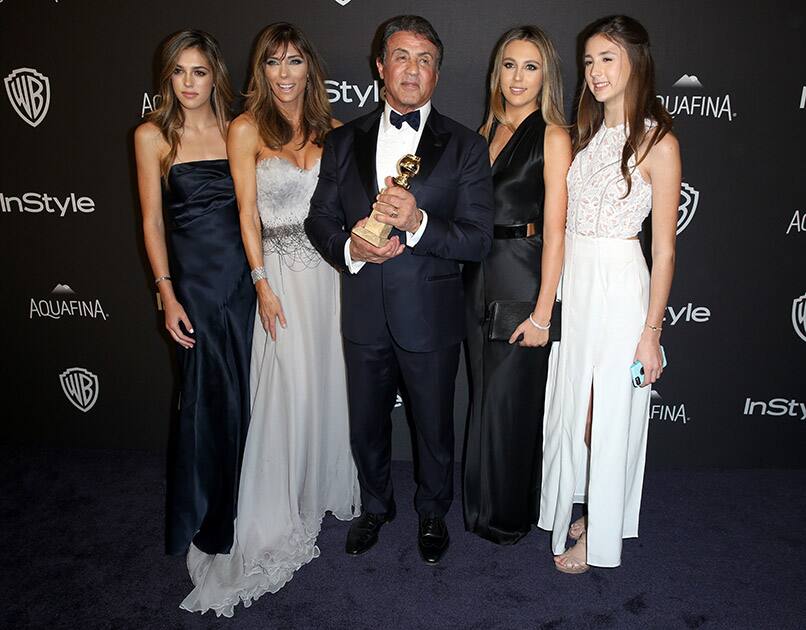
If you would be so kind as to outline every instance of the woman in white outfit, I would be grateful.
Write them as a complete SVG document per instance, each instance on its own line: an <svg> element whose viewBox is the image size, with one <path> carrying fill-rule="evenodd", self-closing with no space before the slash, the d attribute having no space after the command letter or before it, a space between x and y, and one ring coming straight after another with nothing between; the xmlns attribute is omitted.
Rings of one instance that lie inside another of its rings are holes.
<svg viewBox="0 0 806 630"><path fill-rule="evenodd" d="M646 448L650 387L662 374L661 330L674 270L676 224L681 177L678 142L670 131L672 119L655 96L653 66L646 29L627 16L612 16L595 21L583 32L585 84L579 101L573 162L567 177L569 199L562 290L562 338L550 366L544 434L543 476L539 527L553 531L552 546L557 570L578 574L593 566L614 567L621 563L622 538L637 537ZM653 271L650 275L636 235L651 209ZM629 368L636 358L644 365L645 380L642 388L633 388ZM573 502L587 502L587 516L570 525ZM578 542L566 551L567 535Z"/></svg>
<svg viewBox="0 0 806 630"><path fill-rule="evenodd" d="M231 616L240 600L246 606L266 592L274 593L284 586L301 566L320 554L315 542L326 511L346 521L360 512L360 491L349 442L346 378L339 323L338 273L324 262L305 236L303 225L317 181L324 137L337 122L331 119L321 60L309 40L293 25L278 22L263 30L255 47L246 111L230 125L227 146L241 222L241 231L257 294L258 309L253 338L250 379L252 411L241 476L235 538L231 553L211 556L191 546L187 563L195 587L181 606L190 611L214 610L217 615Z"/></svg>

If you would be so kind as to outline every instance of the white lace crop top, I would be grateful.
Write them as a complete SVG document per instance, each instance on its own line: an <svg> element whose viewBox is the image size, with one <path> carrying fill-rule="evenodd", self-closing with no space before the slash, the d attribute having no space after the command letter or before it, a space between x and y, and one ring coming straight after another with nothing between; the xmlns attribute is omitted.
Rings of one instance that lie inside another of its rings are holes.
<svg viewBox="0 0 806 630"><path fill-rule="evenodd" d="M621 157L626 138L624 124L608 129L603 123L590 142L574 159L567 175L568 199L566 231L589 237L614 238L630 238L636 236L651 209L652 195L651 185L644 180L635 164L635 155L628 162L632 176L632 185L629 195L624 197L627 187L621 172Z"/></svg>

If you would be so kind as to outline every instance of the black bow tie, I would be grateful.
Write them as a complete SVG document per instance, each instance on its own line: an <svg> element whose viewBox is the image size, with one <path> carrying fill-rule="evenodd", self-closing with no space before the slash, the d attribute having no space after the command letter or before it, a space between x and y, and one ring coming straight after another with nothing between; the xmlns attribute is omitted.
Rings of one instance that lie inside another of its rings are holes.
<svg viewBox="0 0 806 630"><path fill-rule="evenodd" d="M391 109L390 117L390 121L393 126L399 129L401 129L404 122L409 124L410 127L416 131L419 130L420 122L420 111L416 110L403 115Z"/></svg>

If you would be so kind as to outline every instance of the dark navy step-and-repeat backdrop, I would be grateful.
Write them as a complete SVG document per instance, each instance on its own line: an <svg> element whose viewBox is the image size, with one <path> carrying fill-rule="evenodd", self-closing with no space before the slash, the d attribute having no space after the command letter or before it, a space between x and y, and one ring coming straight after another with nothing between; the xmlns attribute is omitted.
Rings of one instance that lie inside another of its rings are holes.
<svg viewBox="0 0 806 630"><path fill-rule="evenodd" d="M508 26L537 23L551 34L562 57L569 114L577 82L576 37L584 25L605 14L626 13L642 21L652 35L659 97L674 117L684 162L678 231L678 268L665 322L664 343L671 361L651 403L650 466L803 467L806 430L806 165L806 70L806 13L801 2L699 2L466 0L462 1L282 0L193 0L169 2L158 0L0 0L0 73L5 82L0 93L3 156L0 174L0 250L2 257L2 436L5 443L160 449L165 444L173 390L171 354L143 249L133 165L132 130L154 106L154 58L159 43L167 34L188 26L210 30L220 41L237 89L243 89L251 44L262 26L281 19L299 24L318 45L328 64L328 89L336 116L346 121L377 106L381 93L372 71L370 47L377 24L397 13L419 13L433 22L447 51L434 103L443 112L474 128L482 121L489 54L497 38ZM467 401L466 378L460 373L456 409L457 442L460 446ZM395 441L396 455L407 458L407 430L398 410Z"/></svg>

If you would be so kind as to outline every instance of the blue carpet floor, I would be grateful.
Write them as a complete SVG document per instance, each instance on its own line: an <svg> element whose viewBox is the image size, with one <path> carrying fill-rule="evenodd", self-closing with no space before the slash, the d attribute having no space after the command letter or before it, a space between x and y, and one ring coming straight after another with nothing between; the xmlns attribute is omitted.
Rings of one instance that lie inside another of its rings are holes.
<svg viewBox="0 0 806 630"><path fill-rule="evenodd" d="M5 555L1 577L0 628L245 628L444 629L710 628L785 629L806 628L805 471L740 471L648 472L645 483L640 539L625 541L622 568L594 569L582 576L561 575L552 566L548 534L537 529L515 546L499 547L464 532L458 499L447 519L453 543L442 565L424 566L417 553L411 464L395 462L393 470L399 517L383 529L379 545L361 558L347 557L342 550L348 525L327 516L319 540L321 557L306 565L280 593L264 596L250 608L239 607L233 619L188 614L177 607L191 586L182 559L162 555L163 459L157 455L118 451L59 451L4 448L0 453L0 518Z"/></svg>

